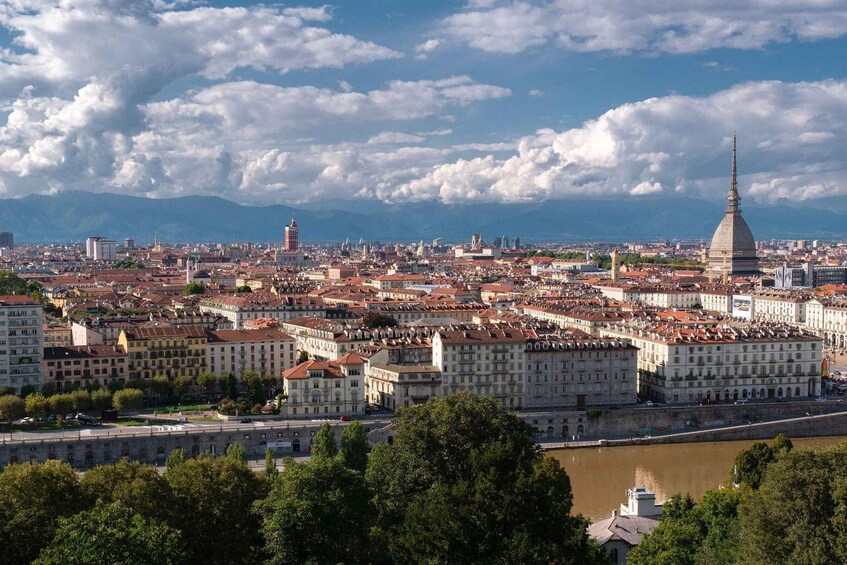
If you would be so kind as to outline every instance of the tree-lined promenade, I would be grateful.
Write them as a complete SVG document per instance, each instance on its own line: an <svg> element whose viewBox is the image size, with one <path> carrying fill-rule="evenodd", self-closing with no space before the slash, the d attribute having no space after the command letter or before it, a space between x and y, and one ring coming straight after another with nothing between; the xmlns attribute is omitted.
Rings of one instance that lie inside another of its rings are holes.
<svg viewBox="0 0 847 565"><path fill-rule="evenodd" d="M0 473L0 548L0 563L241 563L318 564L357 563L606 563L599 549L587 539L585 519L571 514L572 497L567 473L534 444L531 427L493 400L457 395L398 412L393 443L369 450L364 430L357 421L344 428L339 446L329 425L325 425L314 439L311 460L300 464L289 459L278 473L271 457L264 473L250 471L241 446L231 445L225 456L188 458L181 450L173 452L162 475L150 466L128 462L97 467L80 478L68 465L53 460L43 464L13 464Z"/></svg>

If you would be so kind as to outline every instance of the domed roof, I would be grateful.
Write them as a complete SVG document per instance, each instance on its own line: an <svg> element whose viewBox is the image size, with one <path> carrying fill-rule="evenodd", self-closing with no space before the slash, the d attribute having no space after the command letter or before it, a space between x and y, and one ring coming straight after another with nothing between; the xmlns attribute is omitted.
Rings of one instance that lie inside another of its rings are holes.
<svg viewBox="0 0 847 565"><path fill-rule="evenodd" d="M728 253L732 255L751 256L756 257L756 247L753 235L748 225L742 216L737 213L727 213L717 228L713 236L709 249L710 255L715 255L720 252Z"/></svg>

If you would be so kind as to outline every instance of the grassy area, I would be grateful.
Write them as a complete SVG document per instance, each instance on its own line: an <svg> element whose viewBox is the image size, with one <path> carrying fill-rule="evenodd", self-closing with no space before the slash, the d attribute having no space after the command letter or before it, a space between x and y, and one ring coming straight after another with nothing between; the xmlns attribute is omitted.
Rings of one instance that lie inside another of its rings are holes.
<svg viewBox="0 0 847 565"><path fill-rule="evenodd" d="M171 406L159 407L153 408L157 414L175 414L181 412L185 413L188 412L197 412L207 410L211 403L201 403L199 404L191 404ZM149 406L146 410L150 410Z"/></svg>
<svg viewBox="0 0 847 565"><path fill-rule="evenodd" d="M113 424L120 426L131 427L135 427L149 425L175 425L177 422L171 419L161 419L137 417L121 417Z"/></svg>

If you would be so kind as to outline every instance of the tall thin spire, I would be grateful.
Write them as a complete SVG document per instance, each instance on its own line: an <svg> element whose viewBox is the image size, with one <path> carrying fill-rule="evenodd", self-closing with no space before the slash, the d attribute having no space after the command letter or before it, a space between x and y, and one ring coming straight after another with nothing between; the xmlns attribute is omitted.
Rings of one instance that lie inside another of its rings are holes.
<svg viewBox="0 0 847 565"><path fill-rule="evenodd" d="M736 151L737 140L736 139L736 133L733 132L732 154L731 171L731 184L727 199L728 203L726 212L734 214L740 212L738 204L741 198L737 190L737 174Z"/></svg>

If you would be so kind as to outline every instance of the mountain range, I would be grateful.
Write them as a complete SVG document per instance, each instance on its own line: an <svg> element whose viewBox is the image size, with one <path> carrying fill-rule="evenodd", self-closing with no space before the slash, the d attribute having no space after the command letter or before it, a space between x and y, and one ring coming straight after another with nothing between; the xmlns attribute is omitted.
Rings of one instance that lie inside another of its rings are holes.
<svg viewBox="0 0 847 565"><path fill-rule="evenodd" d="M499 235L518 236L524 241L605 241L709 238L723 215L724 203L685 197L630 197L602 199L573 199L521 204L497 204L489 203L448 205L436 202L391 204L374 201L326 201L297 208L281 205L245 206L214 196L188 196L161 200L110 193L67 191L49 195L31 195L21 198L0 199L0 230L14 232L16 242L42 243L80 241L93 234L119 240L131 236L139 243L152 242L155 236L161 241L178 242L282 241L284 225L295 215L301 240L317 242L351 240L411 241L441 237L445 242L470 240L470 233L480 233L489 242ZM752 203L741 208L757 239L824 239L847 238L847 198L834 198L802 204L783 201L765 206Z"/></svg>

